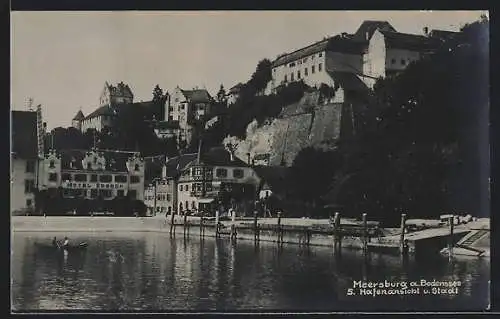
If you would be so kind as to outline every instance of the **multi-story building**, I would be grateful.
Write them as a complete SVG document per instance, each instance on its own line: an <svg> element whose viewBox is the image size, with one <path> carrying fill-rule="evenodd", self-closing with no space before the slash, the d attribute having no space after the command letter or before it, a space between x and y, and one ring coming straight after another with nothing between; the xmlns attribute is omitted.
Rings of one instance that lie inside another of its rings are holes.
<svg viewBox="0 0 500 319"><path fill-rule="evenodd" d="M11 213L21 213L30 212L35 209L35 197L38 172L38 165L39 157L43 152L43 125L41 122L41 107L37 106L37 111L11 111L12 122L11 166L11 185L10 196Z"/></svg>
<svg viewBox="0 0 500 319"><path fill-rule="evenodd" d="M56 192L61 189L64 198L82 198L93 199L100 198L107 200L126 195L132 199L144 200L144 160L135 153L130 154L120 152L92 150L88 151L76 150L65 150L58 153L51 149L39 163L39 169L38 188L43 191Z"/></svg>
<svg viewBox="0 0 500 319"><path fill-rule="evenodd" d="M173 91L172 94L167 96L165 109L164 122L159 122L156 127L155 132L160 137L171 137L173 135L180 141L190 142L195 128L195 122L205 120L209 118L212 112L212 108L214 101L206 89L183 90L177 86Z"/></svg>
<svg viewBox="0 0 500 319"><path fill-rule="evenodd" d="M309 86L318 87L323 83L332 87L336 84L331 77L332 72L352 73L361 78L370 88L377 78L386 76L405 69L409 63L421 57L421 55L433 50L436 44L433 34L437 37L439 32L435 31L425 35L406 34L397 32L392 25L385 21L364 21L354 34L343 33L320 41L292 52L280 55L277 59L272 62L272 79L266 88L274 92L279 86L298 81L302 81Z"/></svg>
<svg viewBox="0 0 500 319"><path fill-rule="evenodd" d="M238 98L243 85L242 83L239 83L229 89L227 94L226 95L227 105L230 106L234 104Z"/></svg>
<svg viewBox="0 0 500 319"><path fill-rule="evenodd" d="M99 99L99 106L91 113L85 116L80 109L72 120L72 126L84 132L89 129L93 129L100 131L105 127L111 127L116 117L125 110L136 109L142 109L147 117L140 120L154 120L162 121L165 112L164 109L166 101L162 102L149 101L145 102L133 102L134 96L129 86L121 82L115 86L109 85L107 81Z"/></svg>
<svg viewBox="0 0 500 319"><path fill-rule="evenodd" d="M220 198L227 194L237 200L251 200L255 199L257 187L261 181L251 166L236 157L230 152L222 148L214 148L209 151L198 158L189 163L180 173L177 184L177 190L178 194L176 203L178 211L181 212L186 210L195 211L201 210L208 211L212 209L216 199Z"/></svg>

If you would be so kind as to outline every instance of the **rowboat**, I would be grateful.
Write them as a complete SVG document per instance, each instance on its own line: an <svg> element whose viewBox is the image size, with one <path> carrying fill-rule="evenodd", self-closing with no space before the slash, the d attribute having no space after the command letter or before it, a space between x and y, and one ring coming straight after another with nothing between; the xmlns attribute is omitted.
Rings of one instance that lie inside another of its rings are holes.
<svg viewBox="0 0 500 319"><path fill-rule="evenodd" d="M66 251L67 252L77 252L84 251L87 249L88 245L87 243L83 242L76 245L61 246L63 245L55 246L51 245L53 244L39 243L35 243L36 248L45 251L62 252Z"/></svg>

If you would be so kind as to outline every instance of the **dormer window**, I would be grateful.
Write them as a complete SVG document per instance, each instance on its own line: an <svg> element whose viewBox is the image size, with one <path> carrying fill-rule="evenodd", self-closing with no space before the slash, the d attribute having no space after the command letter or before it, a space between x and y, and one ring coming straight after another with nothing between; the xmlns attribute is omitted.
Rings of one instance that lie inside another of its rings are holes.
<svg viewBox="0 0 500 319"><path fill-rule="evenodd" d="M51 160L49 164L49 168L55 168L55 164L54 160Z"/></svg>
<svg viewBox="0 0 500 319"><path fill-rule="evenodd" d="M139 164L135 164L134 168L135 166L134 170L135 168L135 171L139 171Z"/></svg>

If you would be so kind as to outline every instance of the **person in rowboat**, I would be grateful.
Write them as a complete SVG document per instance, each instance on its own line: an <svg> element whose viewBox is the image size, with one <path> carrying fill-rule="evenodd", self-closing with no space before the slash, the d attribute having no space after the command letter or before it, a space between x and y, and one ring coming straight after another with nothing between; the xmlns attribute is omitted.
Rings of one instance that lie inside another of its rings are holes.
<svg viewBox="0 0 500 319"><path fill-rule="evenodd" d="M63 246L65 248L69 247L69 240L66 236L64 239Z"/></svg>

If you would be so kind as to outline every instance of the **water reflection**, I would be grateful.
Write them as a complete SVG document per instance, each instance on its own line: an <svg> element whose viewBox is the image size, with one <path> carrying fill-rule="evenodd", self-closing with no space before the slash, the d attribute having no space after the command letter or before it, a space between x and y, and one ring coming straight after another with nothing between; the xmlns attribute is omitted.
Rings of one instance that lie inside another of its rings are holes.
<svg viewBox="0 0 500 319"><path fill-rule="evenodd" d="M18 233L14 235L12 245L12 297L14 309L23 310L49 309L120 310L228 311L232 310L305 311L376 310L478 310L486 308L490 265L489 261L476 259L464 260L427 257L423 259L372 253L365 256L359 251L344 250L340 253L328 248L261 243L257 246L251 241L232 242L228 240L181 236L173 237L156 234L107 233L103 235L77 234L72 236L90 243L86 253L56 254L35 249L34 242L50 242L53 234ZM347 296L347 291L355 280L376 281L380 280L403 281L417 281L423 278L429 280L460 280L462 284L459 296L385 296L374 297Z"/></svg>

